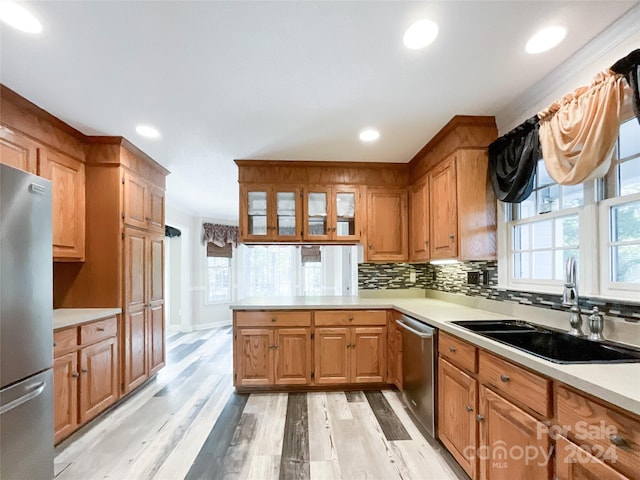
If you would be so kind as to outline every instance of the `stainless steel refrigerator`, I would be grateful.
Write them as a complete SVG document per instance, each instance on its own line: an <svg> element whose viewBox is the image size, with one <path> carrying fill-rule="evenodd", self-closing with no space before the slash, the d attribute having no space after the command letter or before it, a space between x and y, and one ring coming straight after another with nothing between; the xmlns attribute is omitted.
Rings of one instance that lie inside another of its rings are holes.
<svg viewBox="0 0 640 480"><path fill-rule="evenodd" d="M4 165L0 165L0 480L36 480L53 478L53 379L52 240L51 183L47 180Z"/></svg>

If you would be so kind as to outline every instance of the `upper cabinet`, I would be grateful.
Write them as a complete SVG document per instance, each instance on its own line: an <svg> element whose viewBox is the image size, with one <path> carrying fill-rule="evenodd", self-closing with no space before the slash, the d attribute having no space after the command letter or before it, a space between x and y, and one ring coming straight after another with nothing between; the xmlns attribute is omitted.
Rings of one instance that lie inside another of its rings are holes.
<svg viewBox="0 0 640 480"><path fill-rule="evenodd" d="M240 235L244 241L270 242L275 241L299 241L302 237L301 212L301 190L297 187L276 187L272 185L251 185L241 187L240 224Z"/></svg>
<svg viewBox="0 0 640 480"><path fill-rule="evenodd" d="M123 219L125 224L130 226L162 232L164 231L164 189L158 187L148 180L125 169L123 177L123 193L124 197L123 204L124 208L123 215Z"/></svg>
<svg viewBox="0 0 640 480"><path fill-rule="evenodd" d="M354 186L326 186L324 187L312 187L304 188L304 220L303 239L311 241L356 241L360 239L362 227L361 223L362 213L361 200L362 196L360 187Z"/></svg>
<svg viewBox="0 0 640 480"><path fill-rule="evenodd" d="M367 191L367 244L365 250L365 260L370 261L408 261L408 227L407 212L408 196L405 188L372 188Z"/></svg>
<svg viewBox="0 0 640 480"><path fill-rule="evenodd" d="M455 157L449 157L430 172L428 177L431 209L430 214L430 258L436 259L456 257L458 252L457 245L458 236L456 194L456 178Z"/></svg>
<svg viewBox="0 0 640 480"><path fill-rule="evenodd" d="M429 259L430 224L429 220L430 214L429 203L430 199L429 194L429 187L428 178L424 179L412 186L410 200L410 260L414 262L421 261L425 261Z"/></svg>
<svg viewBox="0 0 640 480"><path fill-rule="evenodd" d="M37 150L38 144L24 136L16 133L10 129L0 125L0 162L9 166L35 174L37 174Z"/></svg>
<svg viewBox="0 0 640 480"><path fill-rule="evenodd" d="M50 180L52 184L53 258L58 261L83 261L85 256L85 164L80 161L63 154L40 148L39 153L39 175Z"/></svg>

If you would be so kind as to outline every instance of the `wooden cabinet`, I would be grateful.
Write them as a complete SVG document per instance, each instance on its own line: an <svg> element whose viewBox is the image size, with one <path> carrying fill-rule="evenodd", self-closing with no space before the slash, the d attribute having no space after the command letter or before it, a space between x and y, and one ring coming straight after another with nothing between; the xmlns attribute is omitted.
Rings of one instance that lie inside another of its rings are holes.
<svg viewBox="0 0 640 480"><path fill-rule="evenodd" d="M439 438L460 465L472 479L476 478L477 438L476 416L477 412L477 380L440 357L438 372L438 428Z"/></svg>
<svg viewBox="0 0 640 480"><path fill-rule="evenodd" d="M502 397L485 386L481 386L479 404L479 444L485 454L479 455L479 478L485 480L507 480L515 478L531 480L550 480L552 476L552 462L548 459L552 452L546 425Z"/></svg>
<svg viewBox="0 0 640 480"><path fill-rule="evenodd" d="M304 187L303 234L303 239L311 241L356 241L361 238L362 224L361 189L356 186L341 185L337 186Z"/></svg>
<svg viewBox="0 0 640 480"><path fill-rule="evenodd" d="M430 214L430 258L436 259L443 258L452 258L458 256L458 250L457 246L458 236L456 192L456 179L455 156L451 156L440 164L429 174Z"/></svg>
<svg viewBox="0 0 640 480"><path fill-rule="evenodd" d="M430 208L429 187L428 178L424 178L411 188L410 207L410 260L414 262L417 261L427 261L430 257L429 243L430 239Z"/></svg>
<svg viewBox="0 0 640 480"><path fill-rule="evenodd" d="M365 257L367 261L408 261L408 248L407 191L403 188L369 188L367 192L367 244L365 250Z"/></svg>
<svg viewBox="0 0 640 480"><path fill-rule="evenodd" d="M37 174L37 156L38 144L26 137L15 132L7 127L0 125L0 162L15 168L26 171L33 174Z"/></svg>
<svg viewBox="0 0 640 480"><path fill-rule="evenodd" d="M237 312L234 316L235 325L234 340L234 385L239 386L305 385L311 384L311 312Z"/></svg>
<svg viewBox="0 0 640 480"><path fill-rule="evenodd" d="M402 333L396 322L400 317L402 315L398 312L394 311L390 314L387 329L387 348L388 368L387 379L389 383L393 383L401 392L403 388L402 339Z"/></svg>
<svg viewBox="0 0 640 480"><path fill-rule="evenodd" d="M123 216L124 224L147 230L151 230L160 232L164 232L164 189L158 187L143 177L125 169L123 173Z"/></svg>
<svg viewBox="0 0 640 480"><path fill-rule="evenodd" d="M632 480L632 478L625 476L618 472L588 451L563 437L559 436L556 440L555 453L555 468L557 480ZM604 452L599 452L599 456L605 456Z"/></svg>
<svg viewBox="0 0 640 480"><path fill-rule="evenodd" d="M118 391L119 372L117 332L117 317L110 318L90 323L77 327L72 327L54 332L54 438L57 443L110 406L119 398Z"/></svg>
<svg viewBox="0 0 640 480"><path fill-rule="evenodd" d="M163 269L164 244L162 235L127 227L124 234L124 248L125 296L123 350L125 356L123 377L124 393L128 392L136 388L159 370L164 364L164 314Z"/></svg>
<svg viewBox="0 0 640 480"><path fill-rule="evenodd" d="M84 163L63 154L42 148L39 148L39 175L50 180L52 184L53 255L55 261L83 261L85 256L85 168Z"/></svg>
<svg viewBox="0 0 640 480"><path fill-rule="evenodd" d="M240 215L240 235L243 241L299 241L302 237L302 222L301 191L299 187L264 185L242 185L241 190Z"/></svg>

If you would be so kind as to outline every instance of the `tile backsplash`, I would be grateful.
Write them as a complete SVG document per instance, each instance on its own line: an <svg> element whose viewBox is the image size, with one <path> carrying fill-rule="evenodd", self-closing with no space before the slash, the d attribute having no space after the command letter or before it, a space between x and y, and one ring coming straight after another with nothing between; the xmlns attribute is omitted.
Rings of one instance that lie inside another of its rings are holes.
<svg viewBox="0 0 640 480"><path fill-rule="evenodd" d="M490 300L509 302L556 310L567 310L562 305L562 296L560 291L557 295L501 289L497 288L497 261L475 261L446 265L416 264L403 263L373 264L362 263L358 267L358 286L360 290L422 288L470 296L480 296ZM628 321L640 322L640 304L631 302L610 301L599 298L580 297L580 304L584 311L589 311L596 305L605 316L622 318ZM477 273L478 283L470 281ZM415 276L415 282L412 282L412 271Z"/></svg>

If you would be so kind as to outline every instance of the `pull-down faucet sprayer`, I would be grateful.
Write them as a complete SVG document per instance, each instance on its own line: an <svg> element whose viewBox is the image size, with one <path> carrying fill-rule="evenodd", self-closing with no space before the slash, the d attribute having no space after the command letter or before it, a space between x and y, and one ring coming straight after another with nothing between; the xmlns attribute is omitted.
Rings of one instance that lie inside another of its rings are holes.
<svg viewBox="0 0 640 480"><path fill-rule="evenodd" d="M571 314L570 321L571 328L568 333L577 336L584 336L582 329L582 323L583 321L580 306L579 308L577 269L575 256L572 256L567 259L565 273L565 279L563 295L563 305L572 307L570 309Z"/></svg>

